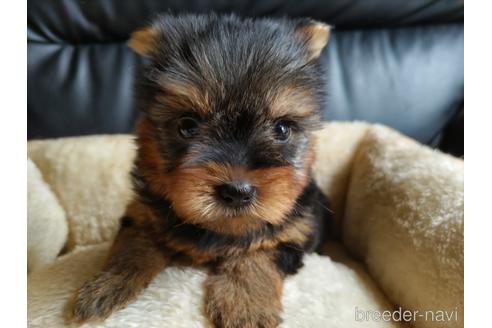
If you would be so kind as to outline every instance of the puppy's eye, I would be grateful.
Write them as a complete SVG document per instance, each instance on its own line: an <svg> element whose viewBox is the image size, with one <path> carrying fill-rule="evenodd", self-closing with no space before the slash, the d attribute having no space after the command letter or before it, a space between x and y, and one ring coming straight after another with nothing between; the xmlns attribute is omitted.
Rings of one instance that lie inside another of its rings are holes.
<svg viewBox="0 0 492 328"><path fill-rule="evenodd" d="M285 141L289 138L291 131L290 123L284 120L280 120L278 121L277 121L274 127L275 138L280 141Z"/></svg>
<svg viewBox="0 0 492 328"><path fill-rule="evenodd" d="M190 117L182 117L178 122L178 131L181 136L186 139L194 137L198 135L199 135L199 129L198 122L194 119Z"/></svg>

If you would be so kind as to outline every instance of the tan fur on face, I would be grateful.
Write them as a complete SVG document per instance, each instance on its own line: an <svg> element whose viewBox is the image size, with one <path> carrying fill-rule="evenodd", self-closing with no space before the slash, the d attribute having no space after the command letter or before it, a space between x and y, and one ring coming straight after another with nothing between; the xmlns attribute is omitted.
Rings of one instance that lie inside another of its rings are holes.
<svg viewBox="0 0 492 328"><path fill-rule="evenodd" d="M290 166L257 169L251 171L224 165L210 163L195 167L179 167L169 174L165 174L165 163L160 156L158 143L155 136L157 131L149 121L143 120L138 124L139 138L139 166L143 175L151 190L169 199L178 216L189 223L202 225L209 229L217 232L238 235L254 230L264 223L280 224L293 206L295 201L308 181L308 173L314 159L314 153L312 149L312 140L304 160L305 164L301 173ZM220 205L215 197L215 187L221 184L227 183L235 179L245 179L257 188L257 201L247 210L236 213Z"/></svg>
<svg viewBox="0 0 492 328"><path fill-rule="evenodd" d="M205 310L208 316L217 327L240 328L253 328L262 327L266 328L277 327L281 320L280 315L282 308L281 300L283 279L275 266L270 254L266 252L252 252L240 257L233 257L226 260L211 273L205 283L206 290L205 303Z"/></svg>
<svg viewBox="0 0 492 328"><path fill-rule="evenodd" d="M163 78L160 84L163 91L163 94L156 97L158 103L174 110L187 112L192 111L204 115L212 111L211 101L209 96L208 91L199 89L196 85L188 81L175 81L177 80Z"/></svg>
<svg viewBox="0 0 492 328"><path fill-rule="evenodd" d="M309 90L297 88L295 85L288 85L275 94L271 102L270 109L270 115L274 118L285 116L304 117L311 115L316 108L316 102L312 94Z"/></svg>
<svg viewBox="0 0 492 328"><path fill-rule="evenodd" d="M293 168L289 166L261 169L250 171L212 163L200 167L184 168L178 168L170 175L167 195L171 201L177 214L189 223L200 224L215 231L225 233L240 234L257 227L262 223L267 222L273 224L280 224L287 213L291 210L295 200L303 188L305 183L303 178L299 178ZM231 210L220 205L215 198L215 187L237 179L244 179L257 188L257 200L251 207L239 213L235 213Z"/></svg>
<svg viewBox="0 0 492 328"><path fill-rule="evenodd" d="M142 119L137 124L138 139L137 140L139 146L138 149L138 153L136 165L140 168L140 172L144 177L146 182L152 191L165 196L165 192L167 183L167 175L163 174L165 167L165 162L160 155L157 137L158 132L151 122L147 119Z"/></svg>

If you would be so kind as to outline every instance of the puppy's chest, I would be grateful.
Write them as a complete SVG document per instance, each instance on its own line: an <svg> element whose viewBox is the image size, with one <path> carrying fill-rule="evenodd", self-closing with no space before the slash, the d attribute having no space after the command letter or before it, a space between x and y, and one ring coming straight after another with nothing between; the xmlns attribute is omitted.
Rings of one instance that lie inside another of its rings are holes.
<svg viewBox="0 0 492 328"><path fill-rule="evenodd" d="M178 258L185 258L196 264L206 264L222 258L241 256L250 252L261 251L270 251L275 252L279 249L284 249L286 244L292 248L303 251L312 236L314 227L309 222L306 218L299 218L293 222L290 222L284 226L265 229L260 231L255 231L241 235L231 235L219 233L192 225L186 224L165 228L156 236L159 244L169 252L173 253Z"/></svg>

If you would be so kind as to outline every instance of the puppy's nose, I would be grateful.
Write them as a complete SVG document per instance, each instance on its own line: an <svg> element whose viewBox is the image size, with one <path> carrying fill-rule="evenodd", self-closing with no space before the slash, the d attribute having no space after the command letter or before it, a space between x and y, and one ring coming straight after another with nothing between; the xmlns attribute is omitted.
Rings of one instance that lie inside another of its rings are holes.
<svg viewBox="0 0 492 328"><path fill-rule="evenodd" d="M217 192L218 196L221 201L228 206L234 207L238 207L247 205L252 203L256 196L256 188L250 184L246 182L233 182L217 186Z"/></svg>

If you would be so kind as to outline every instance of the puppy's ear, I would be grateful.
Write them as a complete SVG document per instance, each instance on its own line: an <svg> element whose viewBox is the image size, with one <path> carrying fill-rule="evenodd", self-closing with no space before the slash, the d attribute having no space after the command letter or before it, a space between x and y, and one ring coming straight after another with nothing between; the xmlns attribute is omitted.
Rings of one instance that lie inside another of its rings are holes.
<svg viewBox="0 0 492 328"><path fill-rule="evenodd" d="M304 41L307 48L308 61L314 60L320 56L321 52L326 45L329 39L331 31L331 26L324 23L309 19L301 22L296 26L295 31L296 35Z"/></svg>
<svg viewBox="0 0 492 328"><path fill-rule="evenodd" d="M146 57L150 57L153 51L158 32L156 28L150 25L145 27L144 27L135 31L131 34L130 38L127 44L132 50L141 55Z"/></svg>

